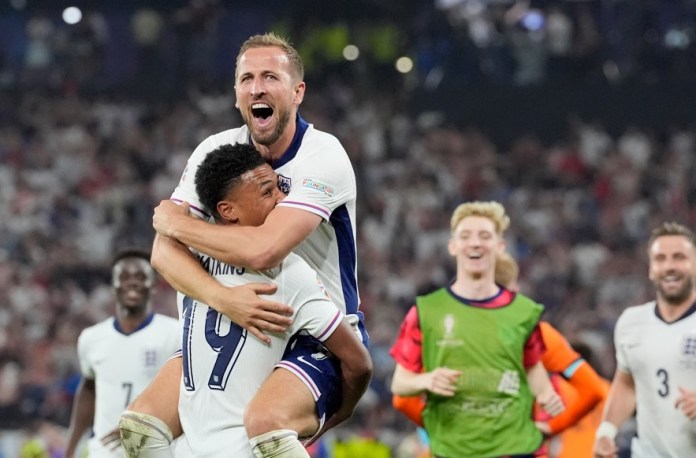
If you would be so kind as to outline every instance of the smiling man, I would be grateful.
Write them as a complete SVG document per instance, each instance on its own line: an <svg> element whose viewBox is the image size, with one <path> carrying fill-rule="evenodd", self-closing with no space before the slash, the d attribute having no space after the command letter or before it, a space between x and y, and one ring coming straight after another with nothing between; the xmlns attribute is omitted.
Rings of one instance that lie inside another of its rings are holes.
<svg viewBox="0 0 696 458"><path fill-rule="evenodd" d="M150 301L151 292L155 279L155 273L149 262L149 253L138 250L124 250L116 256L112 269L112 280L116 301L115 316L83 330L79 337L77 348L81 371L83 376L75 396L68 438L66 457L73 458L78 444L84 433L91 427L94 435L88 441L89 457L122 457L117 427L120 415L133 398L143 391L162 365L180 346L180 334L178 321L170 317L152 313Z"/></svg>
<svg viewBox="0 0 696 458"><path fill-rule="evenodd" d="M532 417L533 399L552 416L563 411L562 402L553 388L540 359L545 348L538 325L543 307L523 295L496 284L495 279L496 261L506 248L503 235L510 222L502 205L496 202L469 202L457 206L451 218L451 237L448 244L448 252L456 261L456 277L450 285L418 298L403 321L398 338L391 351L396 363L391 389L395 395L410 396L425 393L427 400L422 416L434 456L443 458L516 456L531 457L542 441L542 434L536 427Z"/></svg>
<svg viewBox="0 0 696 458"><path fill-rule="evenodd" d="M617 367L605 408L603 420L596 433L595 456L601 458L616 457L618 452L615 441L618 428L637 411L637 435L631 443L631 456L635 458L659 458L696 456L696 353L696 236L688 227L670 221L654 229L648 244L649 277L655 288L656 300L642 305L626 308L617 322L614 333Z"/></svg>

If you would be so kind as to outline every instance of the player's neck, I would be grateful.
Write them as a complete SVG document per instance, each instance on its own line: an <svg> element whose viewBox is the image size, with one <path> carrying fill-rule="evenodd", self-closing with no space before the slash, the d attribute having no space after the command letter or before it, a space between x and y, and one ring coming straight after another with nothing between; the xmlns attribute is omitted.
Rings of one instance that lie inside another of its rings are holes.
<svg viewBox="0 0 696 458"><path fill-rule="evenodd" d="M459 296L468 299L477 300L481 300L489 298L497 294L500 289L498 285L496 285L492 278L488 276L474 277L468 276L464 274L459 274L456 280L451 286L452 291Z"/></svg>
<svg viewBox="0 0 696 458"><path fill-rule="evenodd" d="M147 318L149 314L149 308L133 308L117 307L116 318L120 327L126 334L130 334L140 327Z"/></svg>
<svg viewBox="0 0 696 458"><path fill-rule="evenodd" d="M291 146L296 130L296 121L294 120L289 123L281 137L274 143L270 145L261 145L254 142L254 145L260 153L263 158L270 164L282 157Z"/></svg>
<svg viewBox="0 0 696 458"><path fill-rule="evenodd" d="M661 318L669 323L673 322L681 318L692 306L696 301L696 292L692 292L690 296L679 304L668 304L665 300L658 297L657 301L657 305Z"/></svg>

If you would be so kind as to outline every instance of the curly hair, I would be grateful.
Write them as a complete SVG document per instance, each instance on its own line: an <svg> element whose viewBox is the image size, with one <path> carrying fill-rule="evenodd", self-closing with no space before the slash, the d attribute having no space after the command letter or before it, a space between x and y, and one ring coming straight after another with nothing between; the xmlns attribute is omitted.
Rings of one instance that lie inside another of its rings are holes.
<svg viewBox="0 0 696 458"><path fill-rule="evenodd" d="M266 163L254 146L249 144L235 143L237 144L225 144L210 152L197 169L195 176L195 186L201 202L207 210L211 212L216 219L221 218L217 209L217 204L227 196L232 188L238 184L243 174Z"/></svg>

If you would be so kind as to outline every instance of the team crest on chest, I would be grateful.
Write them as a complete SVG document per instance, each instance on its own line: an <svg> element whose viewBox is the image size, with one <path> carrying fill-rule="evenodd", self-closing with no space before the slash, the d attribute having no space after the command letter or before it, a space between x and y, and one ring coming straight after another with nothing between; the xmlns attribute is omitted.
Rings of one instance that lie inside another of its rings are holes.
<svg viewBox="0 0 696 458"><path fill-rule="evenodd" d="M144 352L144 363L145 367L153 367L157 365L157 351L153 349L149 349Z"/></svg>
<svg viewBox="0 0 696 458"><path fill-rule="evenodd" d="M692 369L696 368L696 332L692 332L685 334L682 338L681 349L681 362L684 367Z"/></svg>
<svg viewBox="0 0 696 458"><path fill-rule="evenodd" d="M288 195L290 191L291 187L291 182L292 182L291 178L278 174L278 178L279 188L285 195Z"/></svg>

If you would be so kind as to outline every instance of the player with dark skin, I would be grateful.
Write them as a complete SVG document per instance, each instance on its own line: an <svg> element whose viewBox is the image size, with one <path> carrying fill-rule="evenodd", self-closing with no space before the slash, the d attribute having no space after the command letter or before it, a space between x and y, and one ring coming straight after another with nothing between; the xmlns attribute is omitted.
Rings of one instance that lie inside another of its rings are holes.
<svg viewBox="0 0 696 458"><path fill-rule="evenodd" d="M116 301L114 326L126 338L145 326L152 315L150 297L154 283L155 273L149 262L149 253L141 250L125 250L116 255L112 269L112 285ZM77 445L86 431L93 426L95 418L95 407L110 411L110 404L105 398L116 394L108 392L97 392L97 377L107 377L97 369L94 378L83 376L75 395L68 434L66 456L72 458L75 454ZM117 424L119 411L113 411L113 429L99 439L106 449L115 450L120 445ZM175 350L177 337L176 327L169 326L166 332L173 332L171 352ZM82 360L85 347L78 345L78 350ZM134 359L141 355L133 355ZM114 347L114 351L121 350Z"/></svg>

